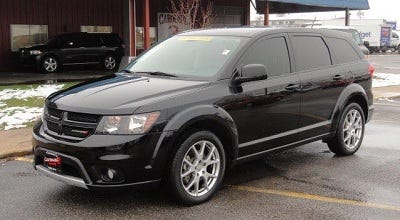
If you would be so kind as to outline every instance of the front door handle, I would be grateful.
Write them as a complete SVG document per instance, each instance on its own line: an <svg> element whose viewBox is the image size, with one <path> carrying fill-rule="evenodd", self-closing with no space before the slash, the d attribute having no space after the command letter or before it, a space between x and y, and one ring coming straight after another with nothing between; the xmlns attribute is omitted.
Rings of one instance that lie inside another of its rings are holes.
<svg viewBox="0 0 400 220"><path fill-rule="evenodd" d="M338 74L334 76L333 79L334 80L341 80L345 77L343 75L339 74Z"/></svg>
<svg viewBox="0 0 400 220"><path fill-rule="evenodd" d="M289 85L285 87L285 89L290 91L295 90L300 88L300 85L298 84L289 84Z"/></svg>

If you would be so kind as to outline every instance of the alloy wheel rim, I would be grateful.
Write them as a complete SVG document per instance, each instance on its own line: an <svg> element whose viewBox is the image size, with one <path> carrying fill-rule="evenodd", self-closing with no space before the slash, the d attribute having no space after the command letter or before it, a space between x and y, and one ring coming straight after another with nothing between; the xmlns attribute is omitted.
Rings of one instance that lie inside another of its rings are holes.
<svg viewBox="0 0 400 220"><path fill-rule="evenodd" d="M212 190L215 185L219 175L220 171L221 163L220 156L218 150L212 142L203 140L192 145L185 154L184 158L181 165L180 174L181 182L186 192L192 196L198 197L203 195L207 193Z"/></svg>
<svg viewBox="0 0 400 220"><path fill-rule="evenodd" d="M114 68L116 64L116 59L115 61L114 57L110 57L112 56L108 57L105 59L105 67L108 69L112 69Z"/></svg>
<svg viewBox="0 0 400 220"><path fill-rule="evenodd" d="M48 58L44 61L44 67L46 71L50 72L54 72L57 68L57 62L54 58L50 57Z"/></svg>
<svg viewBox="0 0 400 220"><path fill-rule="evenodd" d="M349 149L353 149L357 147L361 139L362 134L363 130L363 122L362 117L359 111L355 109L351 109L347 114L344 121L343 126L343 139L345 146Z"/></svg>

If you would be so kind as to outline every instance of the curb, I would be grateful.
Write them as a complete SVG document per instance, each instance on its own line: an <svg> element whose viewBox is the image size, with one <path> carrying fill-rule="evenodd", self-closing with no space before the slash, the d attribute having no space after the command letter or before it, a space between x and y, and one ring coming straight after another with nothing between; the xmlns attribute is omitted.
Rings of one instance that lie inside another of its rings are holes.
<svg viewBox="0 0 400 220"><path fill-rule="evenodd" d="M0 159L5 159L14 157L18 157L25 156L33 154L32 150L21 150L23 151L18 151L5 154L1 154L0 157Z"/></svg>

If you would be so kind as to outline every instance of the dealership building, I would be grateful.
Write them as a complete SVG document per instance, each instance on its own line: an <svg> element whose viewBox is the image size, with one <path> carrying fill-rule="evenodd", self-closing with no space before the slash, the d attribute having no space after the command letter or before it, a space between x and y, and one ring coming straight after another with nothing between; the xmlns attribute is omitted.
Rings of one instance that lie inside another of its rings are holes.
<svg viewBox="0 0 400 220"><path fill-rule="evenodd" d="M125 42L125 56L136 56L156 42L161 40L178 31L178 27L170 23L170 0L0 0L0 72L17 70L17 56L19 48L43 43L54 36L62 33L79 32L116 32ZM259 14L264 14L264 25L269 25L269 13L290 13L303 12L334 11L345 10L346 20L349 20L349 10L362 10L369 9L368 0L244 0L201 0L202 4L206 4L211 1L213 5L213 12L215 19L213 23L213 27L234 27L246 25L250 25L250 7L254 7Z"/></svg>
<svg viewBox="0 0 400 220"><path fill-rule="evenodd" d="M126 48L125 55L135 56L155 42L162 39L171 31L168 27L168 19L164 19L168 16L169 8L169 0L0 0L0 71L12 71L17 69L17 52L19 48L46 42L50 38L59 34L73 32L115 32L124 40ZM250 0L212 0L216 18L213 26L227 27L247 25L250 21Z"/></svg>

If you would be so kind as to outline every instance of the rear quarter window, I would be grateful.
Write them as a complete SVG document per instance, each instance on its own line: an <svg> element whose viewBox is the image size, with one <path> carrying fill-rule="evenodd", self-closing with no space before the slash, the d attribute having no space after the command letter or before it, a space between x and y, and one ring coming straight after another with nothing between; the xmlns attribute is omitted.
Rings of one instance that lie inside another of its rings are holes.
<svg viewBox="0 0 400 220"><path fill-rule="evenodd" d="M297 71L301 71L324 67L329 66L332 64L329 50L327 46L322 38L318 36L304 36L306 35L296 36L296 35L292 37L292 41L293 47L296 66Z"/></svg>
<svg viewBox="0 0 400 220"><path fill-rule="evenodd" d="M349 63L357 61L361 59L359 55L355 49L350 45L350 43L343 39L335 38L326 38L327 41L333 54L334 60L334 64L338 64Z"/></svg>

